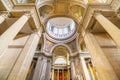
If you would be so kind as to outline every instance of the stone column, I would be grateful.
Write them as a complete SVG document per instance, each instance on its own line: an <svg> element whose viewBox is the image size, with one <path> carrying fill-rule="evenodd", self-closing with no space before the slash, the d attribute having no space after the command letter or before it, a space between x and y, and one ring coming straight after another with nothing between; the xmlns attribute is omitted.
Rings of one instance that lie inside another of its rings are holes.
<svg viewBox="0 0 120 80"><path fill-rule="evenodd" d="M71 68L72 80L75 80L76 78L76 74L74 64L73 59L71 62Z"/></svg>
<svg viewBox="0 0 120 80"><path fill-rule="evenodd" d="M59 80L59 70L58 68L57 80Z"/></svg>
<svg viewBox="0 0 120 80"><path fill-rule="evenodd" d="M62 80L64 80L64 69L62 69Z"/></svg>
<svg viewBox="0 0 120 80"><path fill-rule="evenodd" d="M98 74L98 78L101 80L119 80L117 76L116 75L116 74L113 69L111 65L107 59L105 55L97 42L93 34L89 33L86 33L85 37L84 35L84 40L86 44L87 48L89 51L94 64L94 66Z"/></svg>
<svg viewBox="0 0 120 80"><path fill-rule="evenodd" d="M33 60L30 67L27 78L25 79L27 80L31 80L33 78L34 70L34 66L36 65L36 61Z"/></svg>
<svg viewBox="0 0 120 80"><path fill-rule="evenodd" d="M0 16L0 24L5 21L6 18L8 17L9 13L2 13Z"/></svg>
<svg viewBox="0 0 120 80"><path fill-rule="evenodd" d="M93 80L97 80L95 78L95 73L94 75L93 70L90 64L91 63L88 63L88 67L91 73L92 77Z"/></svg>
<svg viewBox="0 0 120 80"><path fill-rule="evenodd" d="M68 80L70 80L70 71L68 67Z"/></svg>
<svg viewBox="0 0 120 80"><path fill-rule="evenodd" d="M33 59L33 57L35 53L35 51L39 42L40 37L35 33L31 34L31 35L26 43L24 47L19 55L18 59L17 59L15 64L14 65L13 69L12 69L10 74L9 75L8 79L6 80L25 80L29 69L31 63Z"/></svg>
<svg viewBox="0 0 120 80"><path fill-rule="evenodd" d="M52 80L54 80L54 66L52 69Z"/></svg>
<svg viewBox="0 0 120 80"><path fill-rule="evenodd" d="M87 68L86 63L84 59L84 57L80 57L82 65L83 70L85 75L86 80L91 80L89 73Z"/></svg>
<svg viewBox="0 0 120 80"><path fill-rule="evenodd" d="M38 58L37 62L34 73L32 80L39 80L40 76L42 72L43 60L42 56Z"/></svg>
<svg viewBox="0 0 120 80"><path fill-rule="evenodd" d="M99 13L95 13L94 18L95 16L95 18L102 26L110 36L111 36L118 46L120 46L120 37L119 39L120 35L120 29L110 21L105 17L101 14Z"/></svg>
<svg viewBox="0 0 120 80"><path fill-rule="evenodd" d="M45 80L50 80L51 70L51 63L49 59L47 62L47 68L45 76Z"/></svg>
<svg viewBox="0 0 120 80"><path fill-rule="evenodd" d="M13 24L0 36L0 58L2 56L1 53L2 55L5 50L6 48L7 50L7 48L10 43L11 41L12 43L12 41L18 33L22 28L29 18L31 16L28 14L26 14L21 17Z"/></svg>
<svg viewBox="0 0 120 80"><path fill-rule="evenodd" d="M39 80L45 80L45 76L47 65L47 59L44 59L43 62L43 66L41 75Z"/></svg>

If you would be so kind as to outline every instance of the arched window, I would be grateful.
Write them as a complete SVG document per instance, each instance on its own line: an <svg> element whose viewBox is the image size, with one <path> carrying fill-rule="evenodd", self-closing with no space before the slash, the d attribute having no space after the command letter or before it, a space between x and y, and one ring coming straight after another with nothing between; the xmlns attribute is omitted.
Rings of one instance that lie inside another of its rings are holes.
<svg viewBox="0 0 120 80"><path fill-rule="evenodd" d="M58 58L55 60L55 64L67 64L66 60L63 58Z"/></svg>

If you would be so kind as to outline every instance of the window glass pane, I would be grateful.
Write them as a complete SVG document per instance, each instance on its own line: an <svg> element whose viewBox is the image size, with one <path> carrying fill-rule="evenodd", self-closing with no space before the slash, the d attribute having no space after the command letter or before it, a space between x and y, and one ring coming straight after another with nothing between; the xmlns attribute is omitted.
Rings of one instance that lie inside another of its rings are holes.
<svg viewBox="0 0 120 80"><path fill-rule="evenodd" d="M54 29L54 26L51 26L51 30L53 33Z"/></svg>
<svg viewBox="0 0 120 80"><path fill-rule="evenodd" d="M64 34L67 34L68 32L68 28L67 27L62 30L64 30Z"/></svg>
<svg viewBox="0 0 120 80"><path fill-rule="evenodd" d="M69 24L68 29L68 31L71 31L70 26Z"/></svg>
<svg viewBox="0 0 120 80"><path fill-rule="evenodd" d="M49 30L51 31L51 29L52 29L50 24L48 23L47 25Z"/></svg>
<svg viewBox="0 0 120 80"><path fill-rule="evenodd" d="M73 30L75 26L73 22L72 25L70 27L71 30Z"/></svg>
<svg viewBox="0 0 120 80"><path fill-rule="evenodd" d="M58 58L55 60L55 64L67 64L66 60L63 58Z"/></svg>
<svg viewBox="0 0 120 80"><path fill-rule="evenodd" d="M57 28L54 28L54 33L57 34L58 30Z"/></svg>
<svg viewBox="0 0 120 80"><path fill-rule="evenodd" d="M59 29L59 34L62 34L62 29Z"/></svg>

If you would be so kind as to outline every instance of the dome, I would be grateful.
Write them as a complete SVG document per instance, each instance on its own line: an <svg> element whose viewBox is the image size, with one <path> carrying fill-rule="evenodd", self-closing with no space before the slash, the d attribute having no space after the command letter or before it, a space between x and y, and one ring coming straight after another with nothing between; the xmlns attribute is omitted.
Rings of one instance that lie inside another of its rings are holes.
<svg viewBox="0 0 120 80"><path fill-rule="evenodd" d="M64 39L68 38L73 35L76 29L76 27L74 26L76 26L74 21L70 18L64 17L54 17L56 18L52 18L48 20L46 29L49 35L54 38L59 39Z"/></svg>

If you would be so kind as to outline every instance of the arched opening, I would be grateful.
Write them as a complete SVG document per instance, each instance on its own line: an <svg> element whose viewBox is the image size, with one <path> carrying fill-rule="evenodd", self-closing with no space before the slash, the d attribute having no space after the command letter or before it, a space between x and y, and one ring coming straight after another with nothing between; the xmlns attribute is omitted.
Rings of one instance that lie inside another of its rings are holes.
<svg viewBox="0 0 120 80"><path fill-rule="evenodd" d="M53 70L52 75L54 75L54 80L68 80L68 76L70 79L70 65L69 56L70 52L69 51L65 46L60 45L56 47L55 47L52 53L53 55Z"/></svg>
<svg viewBox="0 0 120 80"><path fill-rule="evenodd" d="M55 60L54 64L67 64L67 62L63 57L59 57Z"/></svg>

